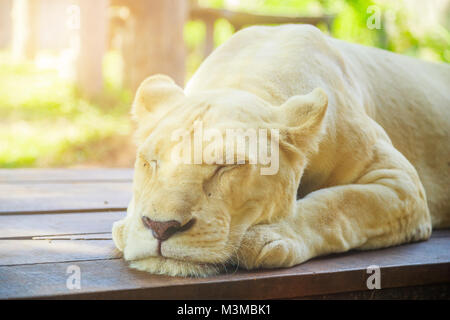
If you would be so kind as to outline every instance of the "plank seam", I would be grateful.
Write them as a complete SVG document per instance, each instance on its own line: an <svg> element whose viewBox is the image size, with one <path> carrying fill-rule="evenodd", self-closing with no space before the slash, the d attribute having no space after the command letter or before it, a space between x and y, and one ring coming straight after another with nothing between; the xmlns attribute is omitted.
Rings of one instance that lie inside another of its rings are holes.
<svg viewBox="0 0 450 320"><path fill-rule="evenodd" d="M40 265L57 264L67 263L80 262L101 261L105 261L116 260L121 259L121 257L117 257L115 258L107 258L89 259L69 260L65 261L47 262L38 262L26 264L10 264L0 265L0 269L5 267L9 267L28 266Z"/></svg>
<svg viewBox="0 0 450 320"><path fill-rule="evenodd" d="M33 211L1 211L1 208L0 211L0 216L19 215L45 214L53 214L76 213L87 213L108 212L112 212L125 211L128 209L125 207L114 207L110 208L98 208L76 209L67 209L55 210Z"/></svg>
<svg viewBox="0 0 450 320"><path fill-rule="evenodd" d="M17 184L76 184L81 183L79 184L86 183L132 183L132 179L125 179L121 180L28 180L4 181L0 181L0 185Z"/></svg>
<svg viewBox="0 0 450 320"><path fill-rule="evenodd" d="M62 234L44 235L26 236L6 237L0 237L0 241L3 240L55 240L57 239L51 238L44 238L47 237L63 237L73 236L94 235L110 235L113 233L109 232L93 232L89 233L68 233ZM86 240L91 240L89 239L83 239ZM77 240L79 239L74 239Z"/></svg>

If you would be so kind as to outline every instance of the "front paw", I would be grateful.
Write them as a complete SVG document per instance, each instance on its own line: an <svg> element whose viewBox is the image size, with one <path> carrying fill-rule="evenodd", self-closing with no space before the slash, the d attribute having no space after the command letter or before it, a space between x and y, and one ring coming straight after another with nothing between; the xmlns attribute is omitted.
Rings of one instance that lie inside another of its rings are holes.
<svg viewBox="0 0 450 320"><path fill-rule="evenodd" d="M238 252L238 256L240 265L247 269L264 268L268 268L289 267L302 262L305 260L301 254L305 251L301 244L297 243L297 241L283 237L280 229L269 225L259 225L251 228L245 234Z"/></svg>

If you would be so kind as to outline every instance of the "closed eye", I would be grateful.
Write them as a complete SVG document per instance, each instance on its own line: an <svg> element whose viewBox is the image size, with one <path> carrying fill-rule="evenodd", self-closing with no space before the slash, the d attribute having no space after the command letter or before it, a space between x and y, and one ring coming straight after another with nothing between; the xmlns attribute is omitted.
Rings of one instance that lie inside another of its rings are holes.
<svg viewBox="0 0 450 320"><path fill-rule="evenodd" d="M206 179L203 183L203 190L205 194L209 197L213 197L212 187L218 184L213 182L218 180L216 179L220 179L223 174L232 170L239 167L239 165L221 165L216 168L210 177Z"/></svg>

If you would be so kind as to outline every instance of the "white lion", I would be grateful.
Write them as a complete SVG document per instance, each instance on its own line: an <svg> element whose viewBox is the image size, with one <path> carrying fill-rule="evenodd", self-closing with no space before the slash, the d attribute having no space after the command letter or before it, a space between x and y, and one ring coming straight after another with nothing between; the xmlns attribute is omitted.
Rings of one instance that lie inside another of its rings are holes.
<svg viewBox="0 0 450 320"><path fill-rule="evenodd" d="M248 269L294 266L316 256L356 249L373 249L428 239L433 227L450 226L449 174L450 170L450 66L443 64L429 63L381 50L348 43L325 36L315 27L304 25L289 25L276 27L251 27L237 33L206 60L183 91L168 77L159 75L148 78L139 88L132 111L138 123L139 148L135 168L133 197L126 218L113 224L113 239L133 268L161 274L204 276L215 273L230 263ZM174 163L170 155L175 142L170 139L172 131L179 129L191 130L196 120L201 120L205 126L222 130L226 128L277 128L280 133L278 174L261 176L259 164L222 165L212 164L193 165Z"/></svg>

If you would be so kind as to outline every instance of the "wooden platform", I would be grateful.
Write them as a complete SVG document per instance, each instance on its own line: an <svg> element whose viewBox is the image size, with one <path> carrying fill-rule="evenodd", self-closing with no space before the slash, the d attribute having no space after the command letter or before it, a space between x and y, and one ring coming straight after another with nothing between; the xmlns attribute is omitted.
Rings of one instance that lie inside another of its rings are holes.
<svg viewBox="0 0 450 320"><path fill-rule="evenodd" d="M353 252L316 259L290 269L254 271L230 270L228 274L202 279L180 278L153 275L129 269L114 246L111 237L111 224L125 215L125 210L131 195L132 170L125 169L79 170L0 170L0 298L128 298L151 299L260 299L293 298L450 298L450 230L435 231L430 241L367 252ZM381 269L381 290L368 290L366 283L368 276L367 267L371 265L378 265ZM68 289L66 283L69 276L68 266L79 266L81 274L81 289Z"/></svg>

